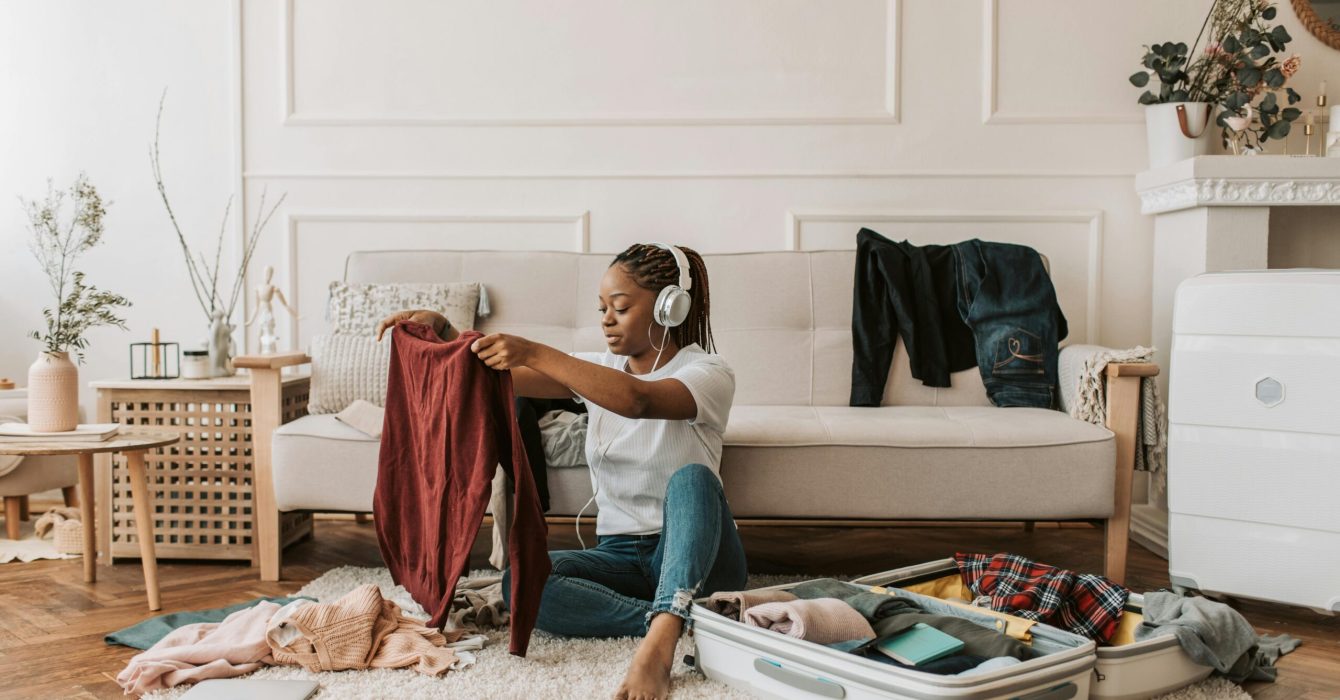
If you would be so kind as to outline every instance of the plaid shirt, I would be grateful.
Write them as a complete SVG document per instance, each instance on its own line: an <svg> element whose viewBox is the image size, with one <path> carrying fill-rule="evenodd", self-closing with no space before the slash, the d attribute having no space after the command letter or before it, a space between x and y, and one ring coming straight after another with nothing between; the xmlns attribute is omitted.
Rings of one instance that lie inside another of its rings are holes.
<svg viewBox="0 0 1340 700"><path fill-rule="evenodd" d="M994 610L1057 626L1100 642L1106 641L1115 632L1129 594L1127 589L1101 576L1074 572L1034 562L1026 558L1010 554L988 555L957 553L955 559L964 582L977 596L989 598L989 607Z"/></svg>

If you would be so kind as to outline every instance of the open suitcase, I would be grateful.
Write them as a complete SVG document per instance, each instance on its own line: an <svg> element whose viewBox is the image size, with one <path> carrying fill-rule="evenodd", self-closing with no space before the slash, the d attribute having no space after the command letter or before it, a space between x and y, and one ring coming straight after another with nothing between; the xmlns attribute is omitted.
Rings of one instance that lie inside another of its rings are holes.
<svg viewBox="0 0 1340 700"><path fill-rule="evenodd" d="M1214 670L1210 667L1195 663L1173 636L1167 635L1136 642L1131 635L1142 620L1142 597L1132 592L1111 644L1097 647L1089 697L1104 700L1133 700L1149 698L1181 688L1204 679ZM854 581L865 585L894 587L944 598L967 600L972 596L963 586L954 560L948 558L861 578Z"/></svg>
<svg viewBox="0 0 1340 700"><path fill-rule="evenodd" d="M1045 655L1006 668L969 677L943 676L893 666L746 624L712 612L698 603L691 608L693 664L707 676L762 698L909 699L950 698L980 700L995 698L1016 698L1020 700L1062 700L1088 698L1095 660L1094 641L1042 623L1032 628L1033 648ZM926 611L963 617L995 630L999 619L928 596L907 591ZM771 587L784 590L794 584ZM871 578L894 575L891 571Z"/></svg>
<svg viewBox="0 0 1340 700"><path fill-rule="evenodd" d="M1202 680L1212 672L1212 668L1194 663L1172 636L1099 647L1090 640L1043 624L1034 627L1035 638L1048 645L1069 639L1075 646L992 674L966 678L938 676L888 666L739 623L696 606L693 610L696 665L708 676L763 697L792 698L1086 698L1121 700L1153 697ZM864 586L898 588L920 600L967 599L954 560L944 559L858 578L852 582ZM1120 641L1140 624L1140 595L1132 594L1115 639ZM983 614L979 620L986 626L994 626L995 618ZM832 652L836 657L816 652Z"/></svg>

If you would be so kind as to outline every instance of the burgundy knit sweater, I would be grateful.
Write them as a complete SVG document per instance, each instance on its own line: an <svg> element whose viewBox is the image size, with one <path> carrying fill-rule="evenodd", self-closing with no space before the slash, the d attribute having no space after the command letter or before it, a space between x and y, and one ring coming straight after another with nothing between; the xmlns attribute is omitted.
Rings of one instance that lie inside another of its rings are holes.
<svg viewBox="0 0 1340 700"><path fill-rule="evenodd" d="M512 570L510 652L524 657L538 612L542 591L551 568L546 543L547 528L516 421L510 372L492 370L469 349L481 334L470 330L453 341L443 341L429 326L401 321L394 329L374 508L380 551L393 577L431 615L429 625L440 628L446 620L457 581L463 575L491 493L491 482L500 463L514 482L513 524L509 534L509 557Z"/></svg>

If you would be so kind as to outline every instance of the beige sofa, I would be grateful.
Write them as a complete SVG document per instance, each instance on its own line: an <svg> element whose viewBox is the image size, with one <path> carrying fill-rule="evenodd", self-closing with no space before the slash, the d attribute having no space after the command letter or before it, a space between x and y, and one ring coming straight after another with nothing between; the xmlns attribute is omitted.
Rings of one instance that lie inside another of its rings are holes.
<svg viewBox="0 0 1340 700"><path fill-rule="evenodd" d="M952 388L932 389L911 378L905 352L899 345L881 408L849 408L854 251L707 254L713 329L718 348L735 370L737 387L720 470L734 514L741 520L852 522L876 520L1103 521L1107 528L1107 575L1120 581L1124 575L1139 377L1157 373L1153 365L1115 365L1109 373L1109 429L1077 420L1058 410L991 407L976 368L953 375ZM494 312L480 324L479 331L513 333L566 350L603 350L595 292L612 255L550 252L452 251L375 251L349 255L344 276L347 282L483 282ZM379 444L327 415L308 415L281 425L278 381L281 368L309 362L304 354L239 357L235 364L251 369L261 575L266 581L279 578L278 511L299 510L370 512ZM551 517L573 516L592 494L587 469L550 469ZM1062 351L1063 363L1082 360L1072 348Z"/></svg>

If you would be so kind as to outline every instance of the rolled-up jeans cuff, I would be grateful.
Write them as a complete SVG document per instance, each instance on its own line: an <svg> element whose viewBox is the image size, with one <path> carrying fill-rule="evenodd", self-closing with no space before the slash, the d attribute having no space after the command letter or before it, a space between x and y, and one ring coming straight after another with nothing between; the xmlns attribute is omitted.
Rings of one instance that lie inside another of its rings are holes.
<svg viewBox="0 0 1340 700"><path fill-rule="evenodd" d="M646 614L645 623L649 630L652 619L658 614L663 613L675 614L684 621L685 630L691 629L692 625L690 610L695 593L693 589L681 589L676 591L670 600L658 600L654 602L650 611Z"/></svg>

